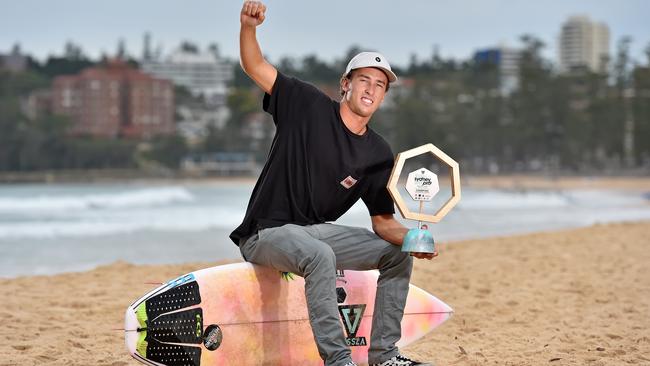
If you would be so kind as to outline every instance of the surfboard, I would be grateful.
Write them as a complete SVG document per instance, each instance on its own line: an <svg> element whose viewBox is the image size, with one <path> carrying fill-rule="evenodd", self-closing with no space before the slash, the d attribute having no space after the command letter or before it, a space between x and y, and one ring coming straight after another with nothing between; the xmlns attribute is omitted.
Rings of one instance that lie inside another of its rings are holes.
<svg viewBox="0 0 650 366"><path fill-rule="evenodd" d="M176 278L154 289L130 305L125 313L125 340L128 351L135 359L145 364L174 366L187 365L322 365L311 331L304 292L304 280L298 276L293 279L285 280L277 270L248 263L238 263L202 269ZM337 271L337 300L342 326L355 363L366 363L369 344L378 271L347 271ZM420 288L410 285L402 326L402 337L397 346L405 346L419 339L450 317L453 311L448 305Z"/></svg>

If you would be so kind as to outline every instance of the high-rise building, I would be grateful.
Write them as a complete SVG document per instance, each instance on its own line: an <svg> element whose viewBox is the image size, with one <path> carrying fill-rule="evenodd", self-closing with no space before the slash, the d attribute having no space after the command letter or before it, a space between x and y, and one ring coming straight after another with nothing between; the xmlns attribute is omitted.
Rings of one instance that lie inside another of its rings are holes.
<svg viewBox="0 0 650 366"><path fill-rule="evenodd" d="M209 100L217 104L224 104L227 91L227 83L233 78L233 66L221 59L211 52L201 52L196 49L181 47L173 53L164 61L152 60L143 60L141 67L143 71L161 78L171 80L174 84L182 86L186 88L194 95L203 95Z"/></svg>
<svg viewBox="0 0 650 366"><path fill-rule="evenodd" d="M515 90L518 86L519 80L519 64L521 57L521 51L516 49L500 46L501 47L484 49L476 51L474 55L474 61L478 63L490 63L498 66L499 74L500 90L502 94L508 94Z"/></svg>
<svg viewBox="0 0 650 366"><path fill-rule="evenodd" d="M560 72L564 73L577 68L584 68L596 72L600 72L605 71L609 57L609 30L606 24L592 21L588 16L571 16L562 26L561 33L559 37L559 49Z"/></svg>
<svg viewBox="0 0 650 366"><path fill-rule="evenodd" d="M115 60L110 62L104 67L93 67L85 69L78 75L69 75L56 77L53 82L52 93L52 113L70 116L73 122L70 133L74 135L88 135L97 137L114 138L121 136L135 138L149 138L153 136L175 133L174 110L174 91L172 83L166 80L158 79L132 68L122 61Z"/></svg>

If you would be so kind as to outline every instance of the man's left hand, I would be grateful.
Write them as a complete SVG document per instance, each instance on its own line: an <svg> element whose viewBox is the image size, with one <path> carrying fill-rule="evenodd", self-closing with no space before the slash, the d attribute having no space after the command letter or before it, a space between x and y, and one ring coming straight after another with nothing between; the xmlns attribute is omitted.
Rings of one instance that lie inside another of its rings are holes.
<svg viewBox="0 0 650 366"><path fill-rule="evenodd" d="M425 259L430 260L438 256L438 252L436 251L432 252L434 253L413 252L410 253L410 255L419 259Z"/></svg>

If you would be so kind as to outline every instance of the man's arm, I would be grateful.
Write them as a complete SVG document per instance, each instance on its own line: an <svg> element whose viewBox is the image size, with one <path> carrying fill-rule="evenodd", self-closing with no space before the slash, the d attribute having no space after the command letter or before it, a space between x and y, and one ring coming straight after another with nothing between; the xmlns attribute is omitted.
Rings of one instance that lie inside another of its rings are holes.
<svg viewBox="0 0 650 366"><path fill-rule="evenodd" d="M371 216L372 226L374 232L383 239L393 244L401 246L405 235L409 229L396 220L392 214L381 215Z"/></svg>
<svg viewBox="0 0 650 366"><path fill-rule="evenodd" d="M404 226L398 221L395 219L393 214L386 214L380 215L371 216L372 226L374 232L383 239L393 244L401 246L405 235L409 229ZM422 259L431 259L437 256L437 252L432 253L411 253L414 257Z"/></svg>
<svg viewBox="0 0 650 366"><path fill-rule="evenodd" d="M241 28L240 29L240 62L243 70L262 90L271 95L272 88L275 82L277 76L277 72L276 68L265 60L256 37L256 27L262 24L265 19L266 6L262 3L258 1L246 1L243 5L240 17Z"/></svg>

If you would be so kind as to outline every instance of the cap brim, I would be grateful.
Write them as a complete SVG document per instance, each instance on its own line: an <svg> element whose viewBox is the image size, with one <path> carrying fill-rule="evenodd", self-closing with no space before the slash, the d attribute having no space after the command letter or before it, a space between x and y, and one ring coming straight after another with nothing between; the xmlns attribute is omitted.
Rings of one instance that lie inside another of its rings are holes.
<svg viewBox="0 0 650 366"><path fill-rule="evenodd" d="M390 70L384 68L380 68L387 76L390 83L397 81L397 77L395 73Z"/></svg>
<svg viewBox="0 0 650 366"><path fill-rule="evenodd" d="M395 82L397 79L397 77L395 73L388 69L380 66L372 65L374 66L365 66L368 67L375 68L380 70L383 71L386 76L387 76L389 83Z"/></svg>

